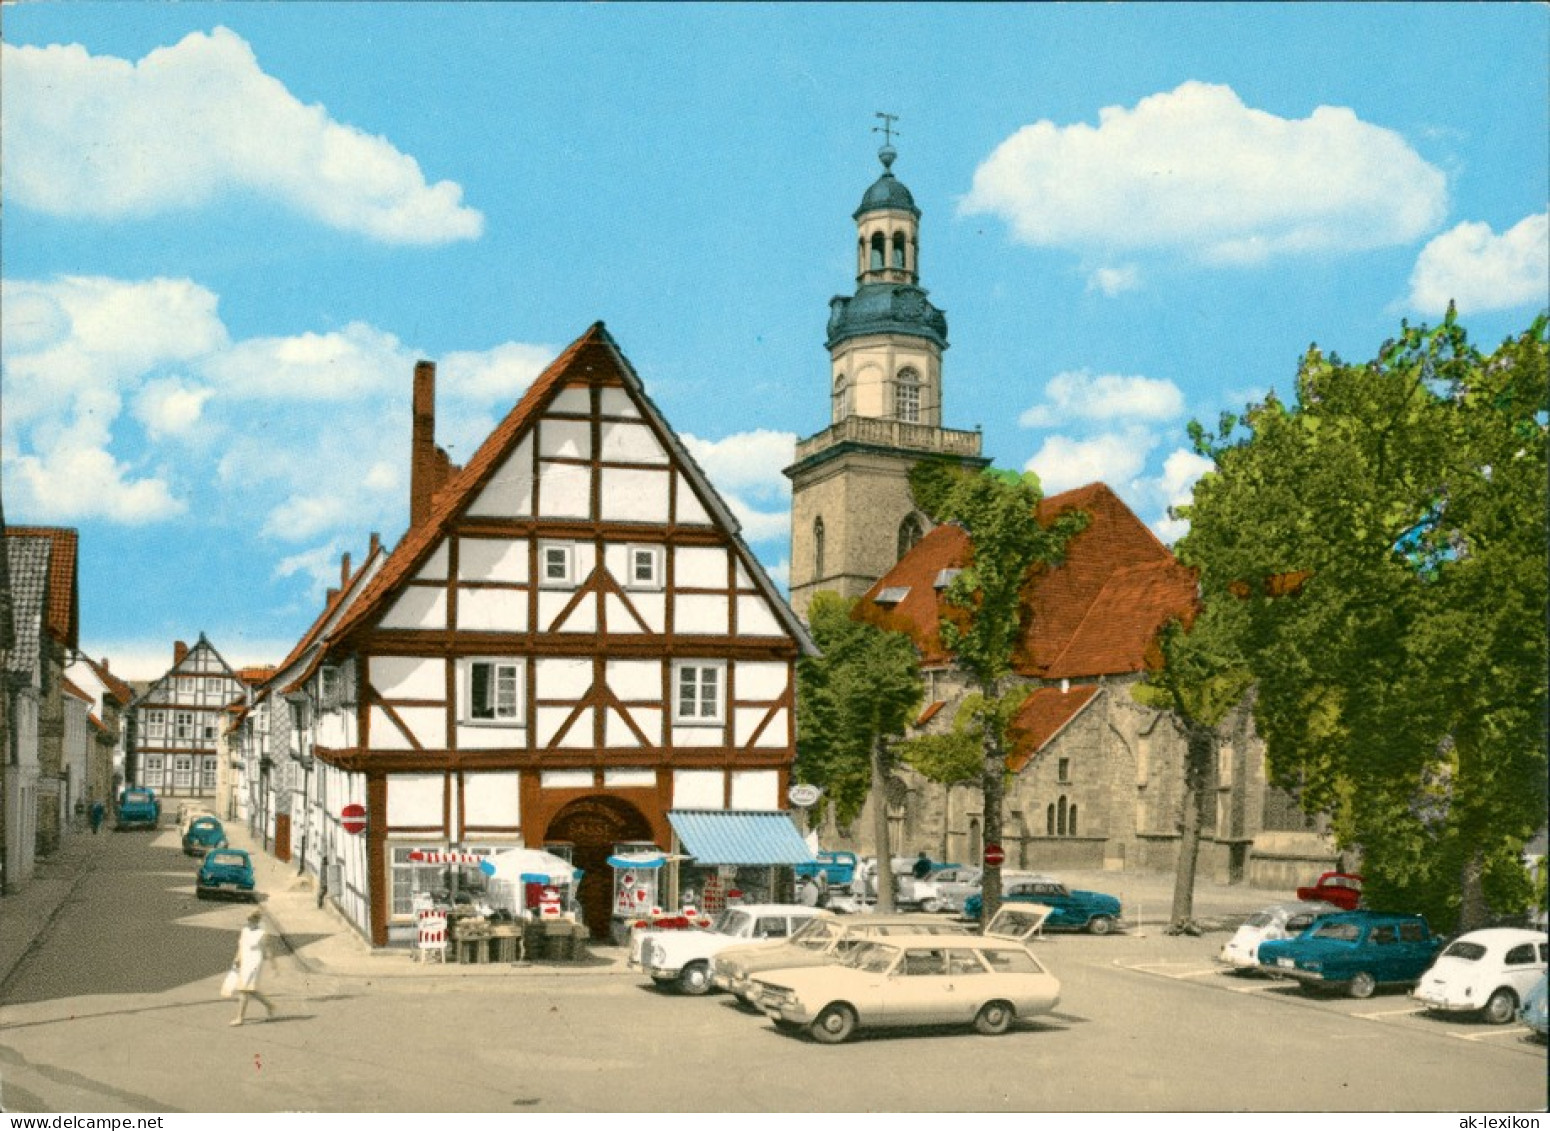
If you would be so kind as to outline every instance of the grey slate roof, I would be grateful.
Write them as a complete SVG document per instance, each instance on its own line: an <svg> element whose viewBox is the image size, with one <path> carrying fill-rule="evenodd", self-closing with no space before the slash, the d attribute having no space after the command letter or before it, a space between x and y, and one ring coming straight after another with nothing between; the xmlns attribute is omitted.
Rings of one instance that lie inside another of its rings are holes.
<svg viewBox="0 0 1550 1131"><path fill-rule="evenodd" d="M30 677L38 667L45 603L47 598L52 541L46 537L33 537L10 534L5 539L5 550L10 578L16 647L7 656L7 671Z"/></svg>

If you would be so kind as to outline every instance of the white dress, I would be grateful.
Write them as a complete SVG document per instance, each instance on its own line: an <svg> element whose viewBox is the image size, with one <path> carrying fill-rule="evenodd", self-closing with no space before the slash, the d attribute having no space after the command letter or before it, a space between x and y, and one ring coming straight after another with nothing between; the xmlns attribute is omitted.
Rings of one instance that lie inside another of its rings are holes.
<svg viewBox="0 0 1550 1131"><path fill-rule="evenodd" d="M257 991L259 978L263 965L265 932L261 925L244 927L239 936L238 945L238 970L239 978L237 988L239 992Z"/></svg>

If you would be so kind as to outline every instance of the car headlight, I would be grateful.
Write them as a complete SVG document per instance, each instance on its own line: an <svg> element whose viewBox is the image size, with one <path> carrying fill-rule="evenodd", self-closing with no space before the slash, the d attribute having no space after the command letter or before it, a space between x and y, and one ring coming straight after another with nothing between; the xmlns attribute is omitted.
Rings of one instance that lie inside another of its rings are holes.
<svg viewBox="0 0 1550 1131"><path fill-rule="evenodd" d="M658 947L656 943L652 941L648 941L643 944L641 953L643 965L651 965L655 964L658 954Z"/></svg>

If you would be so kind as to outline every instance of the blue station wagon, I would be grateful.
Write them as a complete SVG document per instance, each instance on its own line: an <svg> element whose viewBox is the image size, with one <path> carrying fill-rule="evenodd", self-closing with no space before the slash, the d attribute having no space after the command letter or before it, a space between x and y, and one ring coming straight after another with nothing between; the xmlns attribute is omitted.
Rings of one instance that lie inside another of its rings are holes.
<svg viewBox="0 0 1550 1131"><path fill-rule="evenodd" d="M1116 897L1102 893L1070 889L1061 883L1045 880L1011 882L1007 885L1002 897L1004 902L1021 902L1041 904L1051 909L1044 927L1084 930L1096 935L1106 934L1114 929L1122 911L1121 903ZM981 918L982 896L976 892L964 900L964 916L971 919Z"/></svg>
<svg viewBox="0 0 1550 1131"><path fill-rule="evenodd" d="M218 894L230 894L252 898L255 893L255 876L249 853L241 849L219 848L207 853L197 873L196 896L201 899Z"/></svg>
<svg viewBox="0 0 1550 1131"><path fill-rule="evenodd" d="M1436 957L1442 941L1431 933L1423 916L1366 912L1346 912L1323 917L1294 939L1261 942L1257 956L1261 970L1269 975L1297 979L1308 989L1342 989L1356 999L1369 997L1379 985L1414 986Z"/></svg>

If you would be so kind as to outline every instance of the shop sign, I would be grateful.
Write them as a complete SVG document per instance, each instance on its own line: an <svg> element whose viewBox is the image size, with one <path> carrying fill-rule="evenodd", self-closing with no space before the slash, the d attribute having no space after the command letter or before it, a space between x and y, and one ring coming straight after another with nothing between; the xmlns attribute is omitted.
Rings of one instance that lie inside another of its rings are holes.
<svg viewBox="0 0 1550 1131"><path fill-rule="evenodd" d="M822 795L821 787L810 784L803 783L792 785L788 790L788 798L791 804L797 808L806 809L815 806Z"/></svg>

